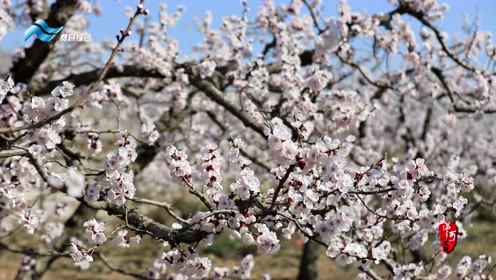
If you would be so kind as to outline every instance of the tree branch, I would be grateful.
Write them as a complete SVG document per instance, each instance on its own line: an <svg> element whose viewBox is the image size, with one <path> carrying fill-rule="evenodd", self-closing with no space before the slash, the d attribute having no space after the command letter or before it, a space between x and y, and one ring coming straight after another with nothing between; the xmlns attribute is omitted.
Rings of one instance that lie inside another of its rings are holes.
<svg viewBox="0 0 496 280"><path fill-rule="evenodd" d="M135 231L148 235L154 239L159 240L167 241L172 244L189 243L194 243L200 241L205 237L205 233L199 230L193 230L189 228L177 229L179 230L172 229L150 218L141 214L138 209L128 209L123 206L119 206L100 201L98 202L82 201L82 203L95 210L104 210L110 215L115 216L126 222L130 225L133 226Z"/></svg>
<svg viewBox="0 0 496 280"><path fill-rule="evenodd" d="M90 84L98 79L100 72L101 74L102 69L96 69L90 71L71 75L63 79L51 81L42 88L34 88L31 93L36 96L49 94L55 87L60 85L63 81L68 81L74 84L76 87ZM131 77L163 78L166 77L158 71L154 69L148 69L144 67L135 65L126 65L118 67L116 66L109 67L104 79Z"/></svg>
<svg viewBox="0 0 496 280"><path fill-rule="evenodd" d="M266 137L263 128L253 123L246 115L242 113L240 109L224 97L224 93L218 89L210 82L206 80L202 80L194 76L190 68L189 73L193 79L191 81L193 85L204 92L207 96L225 109L233 115L237 117L244 125L252 129L260 135L265 139Z"/></svg>
<svg viewBox="0 0 496 280"><path fill-rule="evenodd" d="M163 208L164 209L175 219L180 222L184 224L188 222L187 221L181 218L179 215L174 212L171 205L165 202L161 202L138 197L135 197L131 198L126 198L128 199L135 202L140 203L151 205Z"/></svg>

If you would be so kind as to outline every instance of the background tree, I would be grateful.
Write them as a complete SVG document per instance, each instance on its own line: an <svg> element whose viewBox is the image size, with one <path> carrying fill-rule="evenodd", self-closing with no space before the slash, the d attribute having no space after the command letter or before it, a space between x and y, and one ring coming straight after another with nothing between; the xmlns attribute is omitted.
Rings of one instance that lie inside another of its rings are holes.
<svg viewBox="0 0 496 280"><path fill-rule="evenodd" d="M224 18L218 31L211 26L212 15L207 13L198 28L205 40L195 46L196 58L183 58L178 41L168 36L166 31L180 19L182 8L170 14L162 4L158 23L143 20L151 13L143 0L126 12L129 22L114 39L99 43L63 43L57 38L49 42L37 41L18 52L0 85L0 159L1 242L0 249L26 255L19 266L17 279L39 279L58 258L70 256L79 269L88 269L99 260L110 270L138 278L250 278L254 259L250 253L234 268L219 267L203 254L206 249L227 238L238 239L261 254L277 254L282 240L302 238L306 242L299 278L315 277L316 247L324 247L329 260L343 266L355 264L361 279L445 279L449 277L491 279L491 256L463 257L456 266L449 266L438 239L438 226L445 221L456 221L460 241L467 236L464 228L479 207L495 207L494 178L493 120L496 67L496 52L491 33L466 25L466 38L451 38L435 25L449 7L434 1L389 1L392 9L379 14L355 13L345 1L339 1L337 17L323 18L321 1L294 0L280 6L266 0L261 7L251 7L243 0L244 13ZM5 0L0 23L0 35L13 25L45 17L49 26L64 26L62 33L83 32L87 22L78 12L100 12L87 1L58 0L48 7L45 1L28 1L18 7ZM114 265L105 255L104 246L139 247L145 238L155 241L157 259L134 271ZM7 241L15 234L34 235L40 242L21 247ZM250 8L258 8L256 19L246 16ZM153 218L149 207L166 210ZM421 25L418 34L411 26L411 22Z"/></svg>

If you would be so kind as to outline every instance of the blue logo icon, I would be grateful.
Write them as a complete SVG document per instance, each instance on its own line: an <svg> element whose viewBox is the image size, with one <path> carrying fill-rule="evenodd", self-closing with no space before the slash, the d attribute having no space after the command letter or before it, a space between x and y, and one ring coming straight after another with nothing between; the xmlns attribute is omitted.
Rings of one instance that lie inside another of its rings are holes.
<svg viewBox="0 0 496 280"><path fill-rule="evenodd" d="M52 40L63 28L64 27L52 28L46 24L48 23L43 20L37 20L33 25L29 27L29 29L25 31L25 41L29 39L34 33L38 39L44 42L48 42Z"/></svg>

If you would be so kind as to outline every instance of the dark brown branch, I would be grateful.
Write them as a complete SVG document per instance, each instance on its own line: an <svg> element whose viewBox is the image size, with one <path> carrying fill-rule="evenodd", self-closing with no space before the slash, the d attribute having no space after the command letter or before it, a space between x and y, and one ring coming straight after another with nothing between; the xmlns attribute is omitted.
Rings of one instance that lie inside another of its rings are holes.
<svg viewBox="0 0 496 280"><path fill-rule="evenodd" d="M205 237L205 233L199 230L193 230L189 228L185 228L177 230L174 230L148 217L143 215L136 209L126 209L125 207L104 203L106 202L89 202L85 201L82 203L95 210L102 210L107 211L108 214L117 217L131 225L136 232L148 235L154 239L159 240L167 241L172 244L189 243L194 243L200 241Z"/></svg>
<svg viewBox="0 0 496 280"><path fill-rule="evenodd" d="M255 156L250 155L245 151L243 149L239 149L240 153L244 156L251 160L251 161L264 169L268 172L270 172L271 168L264 162L260 160ZM224 124L220 121L215 113L211 111L206 111L206 112L209 117L223 132L224 132L228 131Z"/></svg>
<svg viewBox="0 0 496 280"><path fill-rule="evenodd" d="M190 77L194 78L191 81L194 86L199 89L203 91L207 96L225 109L237 118L247 127L252 129L264 138L266 138L263 128L253 123L239 108L224 97L224 93L222 92L210 82L206 80L202 80L198 78L195 78L190 68L189 73Z"/></svg>
<svg viewBox="0 0 496 280"><path fill-rule="evenodd" d="M72 83L77 87L79 86L88 85L97 80L98 80L99 74L102 70L100 69L90 71L71 75L63 79L51 81L42 88L40 89L33 89L33 95L44 95L48 94L57 86L61 85L63 81L68 81ZM118 67L114 66L110 67L104 79L131 77L165 78L163 74L156 70L150 70L140 66L132 65L124 65L126 66Z"/></svg>
<svg viewBox="0 0 496 280"><path fill-rule="evenodd" d="M412 16L433 32L436 38L442 49L451 60L461 67L469 71L473 72L477 72L477 69L470 66L463 62L454 54L449 50L448 46L444 43L443 38L441 31L424 17L424 13L415 11L411 9L407 9L407 14ZM496 72L491 74L493 75L496 74Z"/></svg>
<svg viewBox="0 0 496 280"><path fill-rule="evenodd" d="M35 6L40 3L40 2L32 0L28 0L27 3L28 7L29 5L29 11L30 9L29 15L32 21L33 22L34 22L39 18L46 18L46 17L48 13L48 3L44 3L42 4L43 6L41 10L42 11L37 11L34 9L34 5Z"/></svg>
<svg viewBox="0 0 496 280"><path fill-rule="evenodd" d="M291 164L293 165L290 165L282 179L280 180L278 185L274 193L269 211L271 211L274 207L275 205L280 192L281 191L283 187L285 182L286 182L290 175L294 170L296 166L297 165Z"/></svg>
<svg viewBox="0 0 496 280"><path fill-rule="evenodd" d="M453 95L453 94L445 79L445 77L441 69L434 67L432 67L431 70L432 73L437 77L444 89L445 89L452 104L452 106L455 106L455 101Z"/></svg>
<svg viewBox="0 0 496 280"><path fill-rule="evenodd" d="M370 195L374 195L382 193L385 193L396 190L394 188L390 188L388 189L384 189L376 191L351 191L347 193L353 194Z"/></svg>
<svg viewBox="0 0 496 280"><path fill-rule="evenodd" d="M481 109L469 108L463 107L465 108L455 107L454 110L455 112L460 113L474 113L479 112L485 114L492 114L496 113L496 109L490 108L492 109Z"/></svg>
<svg viewBox="0 0 496 280"><path fill-rule="evenodd" d="M304 5L305 5L309 12L312 18L313 24L315 28L319 31L319 34L323 33L324 31L320 26L319 24L316 16L314 10L308 2L309 1L303 0Z"/></svg>

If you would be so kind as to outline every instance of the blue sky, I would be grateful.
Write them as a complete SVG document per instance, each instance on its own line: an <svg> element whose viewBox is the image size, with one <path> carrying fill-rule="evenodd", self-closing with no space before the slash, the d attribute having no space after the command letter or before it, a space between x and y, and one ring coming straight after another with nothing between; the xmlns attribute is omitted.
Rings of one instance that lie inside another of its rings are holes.
<svg viewBox="0 0 496 280"><path fill-rule="evenodd" d="M179 40L183 53L188 54L195 43L203 42L201 36L195 29L194 18L201 19L207 10L212 11L215 27L220 23L222 16L235 14L240 15L243 9L240 0L166 0L169 12L175 11L178 5L183 5L187 8L177 26L169 31L169 35ZM478 11L480 15L480 30L487 30L496 31L496 0L448 0L439 2L447 2L450 6L445 19L435 23L451 35L455 33L460 33L463 22L462 14L466 12L472 20ZM89 19L90 25L87 32L91 34L94 41L100 41L104 38L114 38L117 33L128 24L124 11L126 6L134 6L139 2L135 0L99 0L104 14L100 17L91 15ZM391 10L391 6L384 0L348 0L354 12L367 11L368 13L385 12ZM30 45L34 39L30 39L26 42L23 41L24 32L28 27L19 26L13 31L9 32L5 38L0 42L0 49L10 51L24 45ZM324 17L335 17L338 0L322 0L325 6ZM157 20L160 0L147 0L144 6L151 11L152 20ZM252 10L250 14L255 15L262 0L247 0ZM291 0L275 0L275 4L288 3Z"/></svg>

